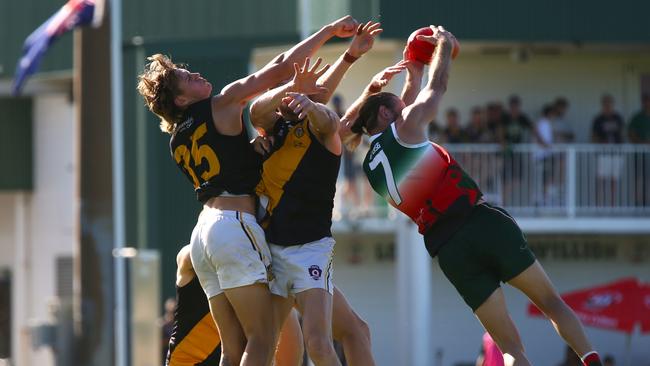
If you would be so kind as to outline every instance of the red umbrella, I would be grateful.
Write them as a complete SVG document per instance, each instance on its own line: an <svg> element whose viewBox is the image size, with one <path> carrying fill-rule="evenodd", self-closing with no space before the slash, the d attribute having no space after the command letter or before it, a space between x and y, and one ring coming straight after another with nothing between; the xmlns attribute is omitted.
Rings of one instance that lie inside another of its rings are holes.
<svg viewBox="0 0 650 366"><path fill-rule="evenodd" d="M642 291L641 289L642 294L641 313L642 311L641 326L641 332L643 333L650 332L650 284L642 284Z"/></svg>
<svg viewBox="0 0 650 366"><path fill-rule="evenodd" d="M650 332L650 285L640 283L636 278L626 278L611 283L591 288L565 293L562 297L566 303L570 306L585 325L606 329L616 330L630 334L634 331L635 326L639 323L642 332ZM541 311L533 304L528 305L528 314L535 316L542 316Z"/></svg>

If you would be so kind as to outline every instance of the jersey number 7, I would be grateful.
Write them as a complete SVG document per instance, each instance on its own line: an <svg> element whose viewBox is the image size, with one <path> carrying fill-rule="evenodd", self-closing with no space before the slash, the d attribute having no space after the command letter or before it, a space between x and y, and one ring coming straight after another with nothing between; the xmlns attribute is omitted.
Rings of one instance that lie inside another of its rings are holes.
<svg viewBox="0 0 650 366"><path fill-rule="evenodd" d="M390 197L393 201L396 206L401 204L402 200L396 185L391 167L388 158L383 150L379 150L373 158L369 163L369 168L374 171L380 164L383 169L388 191Z"/></svg>

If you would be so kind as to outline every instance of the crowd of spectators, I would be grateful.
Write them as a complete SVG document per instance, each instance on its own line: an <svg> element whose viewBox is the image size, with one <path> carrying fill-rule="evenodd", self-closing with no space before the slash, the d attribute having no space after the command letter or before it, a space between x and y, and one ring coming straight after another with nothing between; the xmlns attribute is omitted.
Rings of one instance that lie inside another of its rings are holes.
<svg viewBox="0 0 650 366"><path fill-rule="evenodd" d="M522 111L522 102L520 97L516 95L509 96L507 107L498 101L488 103L484 106L475 106L471 108L467 122L463 127L459 110L453 107L444 111L444 121L437 121L430 125L430 140L443 143L495 143L505 145L523 143L537 143L545 147L555 143L587 142L600 143L650 143L650 94L644 93L642 97L642 108L630 118L627 124L621 114L616 111L614 98L608 94L601 96L601 109L592 120L590 141L576 141L575 126L566 117L570 102L564 97L558 97L553 101L540 107L539 119L535 121Z"/></svg>

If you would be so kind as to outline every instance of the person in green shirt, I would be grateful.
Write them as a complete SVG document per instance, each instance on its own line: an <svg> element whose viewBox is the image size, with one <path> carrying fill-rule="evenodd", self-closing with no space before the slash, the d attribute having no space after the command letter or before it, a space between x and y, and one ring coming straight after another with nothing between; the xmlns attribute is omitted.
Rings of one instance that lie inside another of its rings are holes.
<svg viewBox="0 0 650 366"><path fill-rule="evenodd" d="M643 93L642 98L642 109L631 118L628 129L628 138L631 143L643 143L647 144L650 143L650 93Z"/></svg>

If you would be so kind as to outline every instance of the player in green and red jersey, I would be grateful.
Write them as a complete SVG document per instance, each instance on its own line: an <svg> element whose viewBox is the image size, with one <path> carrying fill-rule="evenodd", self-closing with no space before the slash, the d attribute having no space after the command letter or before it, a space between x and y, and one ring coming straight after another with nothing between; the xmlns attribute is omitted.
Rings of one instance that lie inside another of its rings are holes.
<svg viewBox="0 0 650 366"><path fill-rule="evenodd" d="M514 357L514 365L530 365L517 330L508 313L500 283L507 282L522 291L548 316L559 333L588 366L601 365L600 360L587 338L580 322L573 311L564 303L527 245L526 239L514 220L501 208L490 205L483 200L480 189L443 147L428 141L427 132L429 123L435 119L438 105L446 89L454 36L442 28L432 26L433 36L418 36L419 39L436 45L427 85L420 91L423 65L413 61L403 61L378 73L342 119L342 137L353 146L363 133L369 134L371 143L364 162L364 169L372 187L393 206L411 218L417 224L430 256L439 258L440 267L504 353ZM380 91L392 77L404 69L408 71L402 97Z"/></svg>

